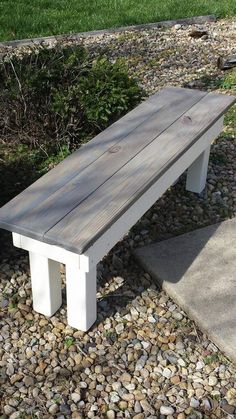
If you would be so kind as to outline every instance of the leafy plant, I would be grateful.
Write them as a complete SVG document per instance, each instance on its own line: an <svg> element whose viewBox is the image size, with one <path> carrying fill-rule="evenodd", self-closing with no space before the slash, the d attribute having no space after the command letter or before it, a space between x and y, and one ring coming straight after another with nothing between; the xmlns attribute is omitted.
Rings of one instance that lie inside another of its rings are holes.
<svg viewBox="0 0 236 419"><path fill-rule="evenodd" d="M218 361L219 360L219 356L218 353L213 353L209 355L205 357L204 356L203 362L204 360L205 365L209 365L213 363Z"/></svg>
<svg viewBox="0 0 236 419"><path fill-rule="evenodd" d="M234 69L230 71L226 73L226 74L221 82L220 87L224 89L232 89L232 90L236 89L236 70Z"/></svg>
<svg viewBox="0 0 236 419"><path fill-rule="evenodd" d="M75 43L70 45L58 44L53 48L49 49L42 45L31 48L28 52L6 55L0 63L0 131L1 135L0 152L0 170L1 187L0 207L48 170L69 155L71 151L90 139L140 102L143 94L136 81L129 77L127 69L122 59L112 63L102 56L98 56L97 60L90 56L84 47Z"/></svg>
<svg viewBox="0 0 236 419"><path fill-rule="evenodd" d="M74 339L71 337L69 337L65 339L65 345L68 350L74 343Z"/></svg>
<svg viewBox="0 0 236 419"><path fill-rule="evenodd" d="M53 167L66 158L70 153L70 151L67 145L63 145L56 154L50 154L45 160L44 158L42 162L39 166L38 169L40 174L46 173L45 172L49 169Z"/></svg>
<svg viewBox="0 0 236 419"><path fill-rule="evenodd" d="M105 330L103 333L104 336L108 341L115 342L117 338L117 335L115 331Z"/></svg>
<svg viewBox="0 0 236 419"><path fill-rule="evenodd" d="M228 111L225 116L224 122L228 129L231 129L236 130L236 105L233 105Z"/></svg>
<svg viewBox="0 0 236 419"><path fill-rule="evenodd" d="M62 404L61 403L61 396L58 394L57 393L53 399L53 402L58 405Z"/></svg>
<svg viewBox="0 0 236 419"><path fill-rule="evenodd" d="M9 310L14 310L17 306L18 305L14 302L10 302L8 305L8 310L11 311Z"/></svg>
<svg viewBox="0 0 236 419"><path fill-rule="evenodd" d="M34 49L28 54L6 57L0 67L0 79L2 83L2 96L0 125L4 139L16 141L21 144L29 144L33 148L42 148L47 154L56 153L63 149L71 150L98 133L133 107L141 100L142 92L136 81L128 76L127 68L121 59L112 64L107 58L99 57L95 60L90 57L84 47L73 44L69 46L58 44L55 48L49 49L44 46Z"/></svg>

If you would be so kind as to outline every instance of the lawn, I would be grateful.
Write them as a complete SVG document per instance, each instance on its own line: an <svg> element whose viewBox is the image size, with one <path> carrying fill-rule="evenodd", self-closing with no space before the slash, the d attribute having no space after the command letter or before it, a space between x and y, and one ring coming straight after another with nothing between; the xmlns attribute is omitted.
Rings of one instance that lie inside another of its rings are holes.
<svg viewBox="0 0 236 419"><path fill-rule="evenodd" d="M235 0L164 0L79 0L0 0L0 40L4 40L19 39L38 36L84 31L128 25L195 16L199 15L214 14L219 17L223 17L236 15L236 4Z"/></svg>

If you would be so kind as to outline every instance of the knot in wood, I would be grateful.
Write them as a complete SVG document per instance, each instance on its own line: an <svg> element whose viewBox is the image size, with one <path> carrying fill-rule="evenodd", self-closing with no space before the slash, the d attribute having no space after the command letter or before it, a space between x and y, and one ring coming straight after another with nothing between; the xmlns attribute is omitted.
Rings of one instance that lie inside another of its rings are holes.
<svg viewBox="0 0 236 419"><path fill-rule="evenodd" d="M121 146L114 146L110 148L109 151L111 153L115 153L121 150Z"/></svg>
<svg viewBox="0 0 236 419"><path fill-rule="evenodd" d="M192 123L192 120L190 116L185 115L184 117L183 115L182 121L183 123L188 125Z"/></svg>

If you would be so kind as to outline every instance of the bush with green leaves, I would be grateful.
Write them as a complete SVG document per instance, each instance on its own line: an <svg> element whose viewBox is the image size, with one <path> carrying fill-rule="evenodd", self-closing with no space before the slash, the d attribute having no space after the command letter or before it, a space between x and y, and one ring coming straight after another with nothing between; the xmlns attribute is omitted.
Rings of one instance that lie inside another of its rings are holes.
<svg viewBox="0 0 236 419"><path fill-rule="evenodd" d="M236 88L236 69L231 69L233 70L228 71L221 82L220 87L224 89L231 90L235 90Z"/></svg>
<svg viewBox="0 0 236 419"><path fill-rule="evenodd" d="M40 147L50 153L55 153L65 145L71 150L98 133L139 103L143 94L136 80L129 77L125 63L118 59L114 64L102 56L95 59L89 55L83 46L73 44L69 46L64 46L59 44L51 49L42 46L20 56L14 55L10 57L6 57L0 65L1 98L0 107L0 126L2 138L33 146Z"/></svg>

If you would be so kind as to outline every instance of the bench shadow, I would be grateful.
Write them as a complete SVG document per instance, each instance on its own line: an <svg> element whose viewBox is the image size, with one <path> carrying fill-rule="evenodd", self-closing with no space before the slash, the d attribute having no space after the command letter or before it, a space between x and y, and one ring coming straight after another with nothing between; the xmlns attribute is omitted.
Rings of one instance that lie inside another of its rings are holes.
<svg viewBox="0 0 236 419"><path fill-rule="evenodd" d="M187 88L200 90L205 91L213 91L218 89L221 87L223 78L224 78L224 74L220 74L220 70L215 69L217 70L214 73L210 74L205 74L200 77L198 77L188 82L183 83L182 87Z"/></svg>
<svg viewBox="0 0 236 419"><path fill-rule="evenodd" d="M205 248L212 237L217 234L217 230L221 227L222 223L218 223L205 227L196 229L196 230L155 243L141 250L137 249L134 255L139 262L141 260L142 267L143 265L154 278L158 276L158 281L161 285L165 282L172 283L176 283L180 281L193 264L196 259ZM216 258L216 248L208 247L207 253L206 257L197 264L196 269L199 273L204 270L205 266L213 262ZM226 259L229 259L228 250L223 247L224 238L221 233L217 238L218 242L222 244L222 255L218 255ZM228 227L230 230L230 223Z"/></svg>
<svg viewBox="0 0 236 419"><path fill-rule="evenodd" d="M6 161L3 159L1 159L1 153L0 156L0 207L1 207L26 188L36 180L39 176L37 172L36 166L31 162L20 158L15 161Z"/></svg>
<svg viewBox="0 0 236 419"><path fill-rule="evenodd" d="M153 284L150 276L146 277L143 268L138 265L131 254L129 256L124 254L123 242L119 242L109 253L98 266L97 274L98 294L98 322L104 321L107 318L116 314L123 315L127 314L129 311L128 305L138 297Z"/></svg>
<svg viewBox="0 0 236 419"><path fill-rule="evenodd" d="M177 265L170 263L176 257L175 252L171 253L169 250L169 239L160 241L163 246L163 251L158 254L156 258L153 256L152 260L147 256L146 262L142 260L142 264L137 257L138 249L135 249L127 260L126 268L116 270L111 266L112 260L112 254L115 250L111 251L107 257L102 262L103 268L105 267L103 276L98 279L98 289L99 293L104 293L102 298L98 298L98 319L96 325L105 320L105 319L118 313L122 315L129 313L129 304L142 294L147 289L154 286L158 291L162 290L161 281L155 281L156 272L155 271L157 262L164 256L169 265L174 269L171 270L172 276L170 277L169 273L170 269L162 271L160 277L171 282L178 282L189 268L210 239L214 235L220 224L211 226L207 233L203 235L200 242L195 243L193 241L191 253L187 247L180 249L180 247L176 247L176 252L182 251L183 256L181 262ZM116 281L116 274L121 285L113 291L104 292L110 281ZM175 237L171 239L178 241L179 236ZM122 241L117 247L122 249ZM194 235L195 231L186 234ZM155 242L151 247L155 248Z"/></svg>
<svg viewBox="0 0 236 419"><path fill-rule="evenodd" d="M3 206L26 188L38 178L35 166L31 163L20 159L16 161L10 161L6 162L0 158L0 208ZM16 249L12 243L12 237L11 233L5 230L0 229L0 261L11 256L20 254L21 252Z"/></svg>

